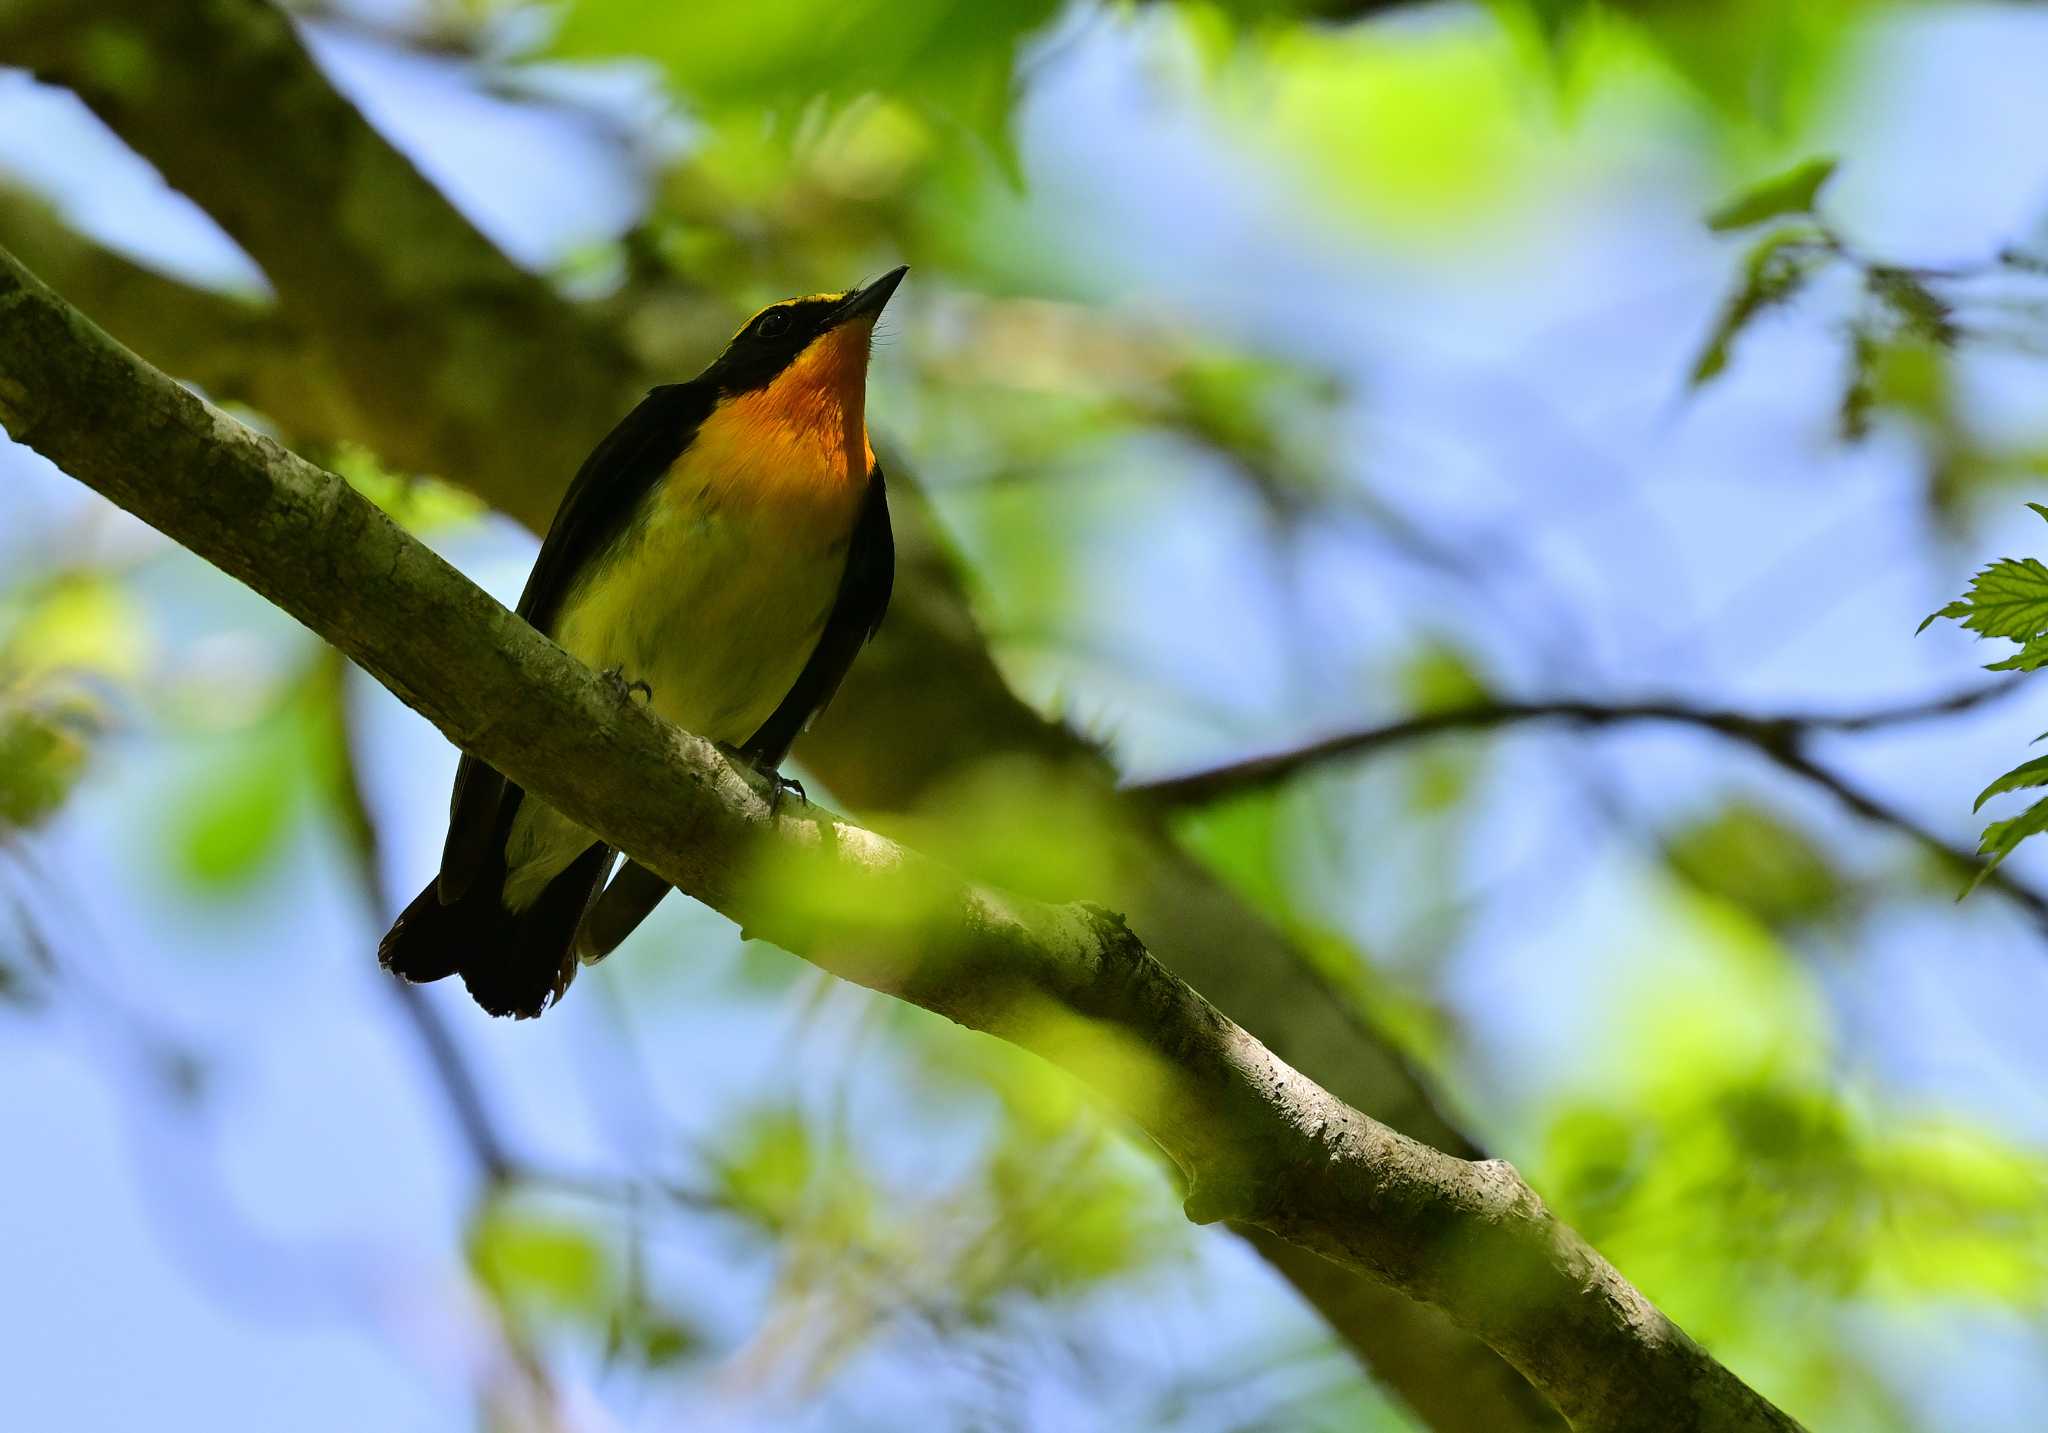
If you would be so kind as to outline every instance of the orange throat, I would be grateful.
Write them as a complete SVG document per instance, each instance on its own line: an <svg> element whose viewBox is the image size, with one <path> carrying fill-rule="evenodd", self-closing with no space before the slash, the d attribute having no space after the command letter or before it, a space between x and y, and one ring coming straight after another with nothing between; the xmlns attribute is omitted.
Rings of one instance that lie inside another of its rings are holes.
<svg viewBox="0 0 2048 1433"><path fill-rule="evenodd" d="M849 498L863 492L874 458L864 423L866 373L872 321L855 320L820 336L767 386L721 403L700 429L692 451L705 462L704 476L714 488L746 488L729 496L759 502L814 501L842 494Z"/></svg>

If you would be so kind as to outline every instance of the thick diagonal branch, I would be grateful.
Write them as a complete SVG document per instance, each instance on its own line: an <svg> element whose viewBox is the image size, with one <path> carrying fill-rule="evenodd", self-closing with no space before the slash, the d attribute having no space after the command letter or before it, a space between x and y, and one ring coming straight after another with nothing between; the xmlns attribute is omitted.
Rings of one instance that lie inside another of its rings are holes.
<svg viewBox="0 0 2048 1433"><path fill-rule="evenodd" d="M1796 1426L1691 1341L1539 1200L1506 1163L1467 1161L1418 1143L1363 1115L1291 1068L1155 960L1121 917L1094 905L1049 903L970 883L926 857L838 817L776 809L705 741L666 725L527 626L338 479L230 419L134 358L0 252L0 425L70 473L252 587L332 642L462 746L742 926L843 977L1031 1049L1075 1073L1148 1133L1185 1173L1190 1218L1250 1224L1439 1308L1510 1361L1581 1429L1783 1430Z"/></svg>

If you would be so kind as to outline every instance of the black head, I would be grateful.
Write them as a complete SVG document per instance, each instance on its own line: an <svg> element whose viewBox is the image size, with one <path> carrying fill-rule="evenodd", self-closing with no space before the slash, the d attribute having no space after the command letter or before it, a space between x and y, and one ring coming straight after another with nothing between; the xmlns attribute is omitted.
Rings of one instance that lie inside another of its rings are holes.
<svg viewBox="0 0 2048 1433"><path fill-rule="evenodd" d="M865 336L908 270L901 265L866 286L849 291L792 298L773 304L757 313L737 332L722 355L702 374L702 380L714 383L723 394L740 394L762 388L784 372L822 338L843 328L842 341L858 336L865 352Z"/></svg>

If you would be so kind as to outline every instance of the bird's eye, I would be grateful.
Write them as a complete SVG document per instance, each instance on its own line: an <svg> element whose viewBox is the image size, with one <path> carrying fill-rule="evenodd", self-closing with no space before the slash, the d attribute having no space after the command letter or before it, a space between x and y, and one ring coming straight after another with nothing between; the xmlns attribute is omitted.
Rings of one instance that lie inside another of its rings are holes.
<svg viewBox="0 0 2048 1433"><path fill-rule="evenodd" d="M764 315L756 322L755 331L757 337L770 339L778 337L787 332L790 326L790 319L787 313L779 310L773 310Z"/></svg>

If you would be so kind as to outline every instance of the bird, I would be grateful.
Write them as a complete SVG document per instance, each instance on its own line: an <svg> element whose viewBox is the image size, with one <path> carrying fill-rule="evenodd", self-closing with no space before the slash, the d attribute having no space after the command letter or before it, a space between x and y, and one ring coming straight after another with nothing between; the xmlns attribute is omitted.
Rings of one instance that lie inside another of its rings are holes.
<svg viewBox="0 0 2048 1433"><path fill-rule="evenodd" d="M894 548L883 475L865 429L866 381L874 324L908 270L901 266L857 289L784 299L755 313L696 379L652 388L583 461L554 516L516 608L526 621L678 726L707 738L769 779L775 799L803 789L779 773L794 740L827 704L885 615L893 586ZM662 878L629 859L606 884L617 852L471 755L459 760L440 870L382 938L379 964L404 980L428 983L455 974L490 1015L532 1018L560 1000L579 966L609 954L669 890Z"/></svg>

